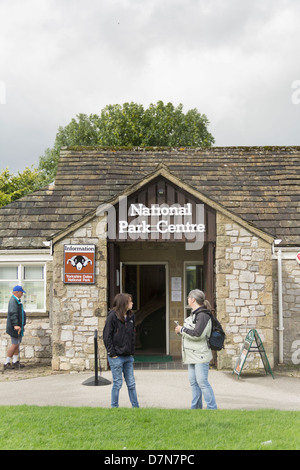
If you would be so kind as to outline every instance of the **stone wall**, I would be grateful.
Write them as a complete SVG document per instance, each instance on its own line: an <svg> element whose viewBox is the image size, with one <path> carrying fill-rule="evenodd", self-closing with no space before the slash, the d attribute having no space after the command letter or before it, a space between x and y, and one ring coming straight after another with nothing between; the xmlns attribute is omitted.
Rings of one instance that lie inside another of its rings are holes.
<svg viewBox="0 0 300 470"><path fill-rule="evenodd" d="M219 368L233 368L240 353L245 337L249 330L253 328L257 330L263 342L271 367L274 363L273 346L272 282L272 257L271 245L223 215L218 212L217 217L216 268L216 290L217 312L218 318L225 327L226 333L226 349L219 353ZM244 368L257 368L258 364L262 367L259 354L249 353L246 363Z"/></svg>
<svg viewBox="0 0 300 470"><path fill-rule="evenodd" d="M39 316L35 317L28 315L27 318L27 324L25 328L25 333L21 345L21 360L25 360L26 363L35 363L47 365L51 364L52 349L51 340L51 333L52 331L49 325L49 319L47 316L43 317ZM11 344L11 340L10 336L6 334L6 318L1 318L0 325L0 335L1 339L0 344L0 363L5 360L7 351Z"/></svg>
<svg viewBox="0 0 300 470"><path fill-rule="evenodd" d="M107 313L106 307L107 287L107 277L106 240L99 239L97 232L97 218L80 228L67 238L54 245L53 298L53 348L52 369L57 370L89 370L94 368L94 331L98 329L98 336L102 333ZM64 244L96 244L96 280L95 284L88 284L80 285L63 283ZM102 367L106 367L106 358L104 349L101 345L100 354Z"/></svg>
<svg viewBox="0 0 300 470"><path fill-rule="evenodd" d="M296 251L290 254L282 253L282 277L283 325L284 329L283 336L283 362L286 364L300 364L300 266L296 260ZM273 260L273 265L274 291L273 308L277 314L275 327L278 327L278 268L277 261ZM274 340L276 353L278 356L278 333L275 329Z"/></svg>

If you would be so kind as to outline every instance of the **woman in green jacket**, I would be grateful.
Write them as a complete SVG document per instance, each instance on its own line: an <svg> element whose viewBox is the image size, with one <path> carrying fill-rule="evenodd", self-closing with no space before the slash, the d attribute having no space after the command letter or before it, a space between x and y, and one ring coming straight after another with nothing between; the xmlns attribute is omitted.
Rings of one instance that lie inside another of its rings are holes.
<svg viewBox="0 0 300 470"><path fill-rule="evenodd" d="M213 390L208 381L209 364L212 358L212 352L209 346L208 340L210 336L212 327L212 322L208 313L210 308L209 302L205 300L205 296L203 292L198 289L190 291L188 298L188 303L192 310L191 314L184 322L184 326L178 325L174 331L182 336L182 352L183 362L188 365L189 380L192 388L192 400L191 409L202 409L203 405L202 394L207 404L207 409L217 409L217 406Z"/></svg>

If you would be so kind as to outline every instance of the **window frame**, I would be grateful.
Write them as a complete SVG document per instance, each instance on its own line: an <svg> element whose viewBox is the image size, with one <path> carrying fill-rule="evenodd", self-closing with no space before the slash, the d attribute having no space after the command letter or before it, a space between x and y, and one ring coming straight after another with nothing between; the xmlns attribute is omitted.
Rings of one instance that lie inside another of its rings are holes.
<svg viewBox="0 0 300 470"><path fill-rule="evenodd" d="M188 292L187 291L187 267L190 266L201 266L202 268L202 276L204 276L204 264L203 261L184 261L184 267L183 265L184 271L184 318L187 318L190 314L189 312L191 309L188 304L187 299ZM198 286L194 288L198 288L201 289L202 286ZM203 278L203 283L204 281L204 277Z"/></svg>
<svg viewBox="0 0 300 470"><path fill-rule="evenodd" d="M18 285L22 285L26 291L25 285L27 281L36 282L43 282L43 307L38 309L30 308L26 311L36 313L45 313L46 311L47 300L46 295L47 278L46 261L30 261L25 260L21 262L17 262L0 261L0 267L17 267L17 280L13 279L0 279L0 286L2 282L14 282ZM43 279L28 279L26 282L25 275L25 266L43 266ZM0 314L7 313L7 306L4 310L0 308Z"/></svg>

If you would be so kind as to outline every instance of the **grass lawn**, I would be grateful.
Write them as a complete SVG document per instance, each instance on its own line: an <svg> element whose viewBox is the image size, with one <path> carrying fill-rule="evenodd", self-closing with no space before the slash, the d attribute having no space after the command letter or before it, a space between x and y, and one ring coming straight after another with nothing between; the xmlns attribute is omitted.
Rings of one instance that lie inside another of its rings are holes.
<svg viewBox="0 0 300 470"><path fill-rule="evenodd" d="M214 411L200 410L132 409L125 408L115 409L23 406L1 406L0 411L0 450L20 449L25 450L95 450L166 450L251 449L300 449L300 412L268 410L247 411L237 410L220 410Z"/></svg>

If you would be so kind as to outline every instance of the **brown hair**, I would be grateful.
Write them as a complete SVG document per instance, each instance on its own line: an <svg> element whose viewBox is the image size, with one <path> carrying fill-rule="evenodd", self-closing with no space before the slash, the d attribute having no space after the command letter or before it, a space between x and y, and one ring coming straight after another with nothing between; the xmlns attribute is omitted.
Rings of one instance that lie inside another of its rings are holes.
<svg viewBox="0 0 300 470"><path fill-rule="evenodd" d="M125 320L125 315L127 314L129 302L132 300L132 296L129 294L125 293L121 293L116 295L113 302L112 310L114 310L117 314L118 319L124 322Z"/></svg>

